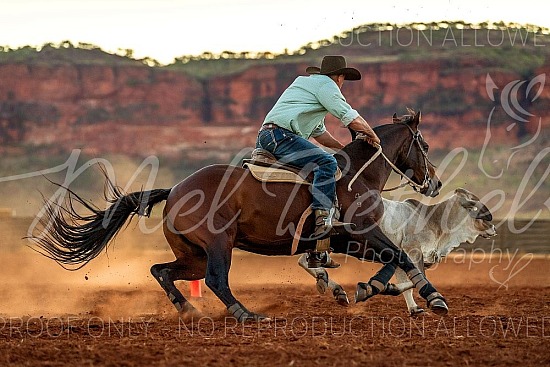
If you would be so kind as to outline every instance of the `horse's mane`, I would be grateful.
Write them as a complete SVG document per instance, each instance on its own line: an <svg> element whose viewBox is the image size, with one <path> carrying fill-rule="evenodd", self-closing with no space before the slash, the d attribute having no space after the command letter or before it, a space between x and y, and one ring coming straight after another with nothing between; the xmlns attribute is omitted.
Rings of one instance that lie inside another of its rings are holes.
<svg viewBox="0 0 550 367"><path fill-rule="evenodd" d="M408 114L403 115L399 117L398 117L396 113L393 114L392 119L392 124L395 124L401 123L403 124L411 122L414 118L416 113L413 109L407 107ZM357 132L352 129L348 127L348 129L351 135L352 139L352 141L356 139L357 135ZM373 129L375 132L384 126L391 125L391 124L382 124L384 125L379 125L374 127Z"/></svg>

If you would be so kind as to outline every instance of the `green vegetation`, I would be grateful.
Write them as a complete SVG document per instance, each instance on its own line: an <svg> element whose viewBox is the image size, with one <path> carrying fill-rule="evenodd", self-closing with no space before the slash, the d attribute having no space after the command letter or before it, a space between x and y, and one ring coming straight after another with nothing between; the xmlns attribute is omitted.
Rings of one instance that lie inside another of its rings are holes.
<svg viewBox="0 0 550 367"><path fill-rule="evenodd" d="M103 51L98 47L93 45L82 43L75 45L68 41L65 41L59 44L48 43L40 47L35 47L27 46L16 49L12 49L6 46L0 46L0 64L11 63L20 63L33 64L44 63L53 65L62 64L93 65L149 65L152 59L136 60L131 58L132 53L131 50L121 50L121 54L113 54ZM158 63L153 64L158 66Z"/></svg>
<svg viewBox="0 0 550 367"><path fill-rule="evenodd" d="M458 60L474 58L492 68L499 68L516 72L524 76L543 63L550 53L550 30L542 27L512 23L489 23L471 24L460 21L450 22L415 23L403 25L374 23L361 26L327 39L311 42L294 51L286 50L282 55L269 52L241 52L225 51L219 54L204 52L199 55L186 55L176 58L171 65L161 66L158 61L148 57L137 60L133 58L133 49L120 49L116 54L108 53L93 45L84 43L74 45L67 40L58 44L49 43L37 48L28 46L17 49L0 46L0 64L12 62L63 64L78 64L123 65L146 66L181 71L202 79L241 72L252 66L279 63L317 63L324 54L345 54L352 63L371 63L400 60L409 61L436 59Z"/></svg>
<svg viewBox="0 0 550 367"><path fill-rule="evenodd" d="M322 56L328 54L345 54L350 63L377 63L401 60L408 61L443 59L452 62L473 58L488 69L502 69L511 71L524 76L543 64L550 54L550 29L529 25L491 23L473 24L458 22L436 22L428 24L417 23L405 25L385 24L367 24L335 36L330 40L322 40L310 43L293 52L281 54L261 53L254 54L246 52L240 53L224 52L218 55L207 52L197 56L182 56L166 68L184 71L201 78L238 73L253 65L281 63L318 63Z"/></svg>
<svg viewBox="0 0 550 367"><path fill-rule="evenodd" d="M109 112L100 106L99 108L93 108L87 109L85 113L76 121L76 124L94 124L104 122L109 120L110 116Z"/></svg>

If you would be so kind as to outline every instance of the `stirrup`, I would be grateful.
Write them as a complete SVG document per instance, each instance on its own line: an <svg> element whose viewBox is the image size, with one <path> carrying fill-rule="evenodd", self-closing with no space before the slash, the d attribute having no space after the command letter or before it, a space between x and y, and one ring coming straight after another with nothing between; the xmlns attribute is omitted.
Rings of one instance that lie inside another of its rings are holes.
<svg viewBox="0 0 550 367"><path fill-rule="evenodd" d="M333 228L334 227L323 224L321 225L316 225L314 231L310 236L309 238L312 240L321 240L325 239L329 237L334 233L335 233Z"/></svg>
<svg viewBox="0 0 550 367"><path fill-rule="evenodd" d="M320 209L315 210L315 229L311 237L312 238L322 239L323 238L328 237L332 234L337 234L337 230L343 227L348 226L354 229L356 224L343 222L339 221L336 217L336 208L332 207L330 210Z"/></svg>

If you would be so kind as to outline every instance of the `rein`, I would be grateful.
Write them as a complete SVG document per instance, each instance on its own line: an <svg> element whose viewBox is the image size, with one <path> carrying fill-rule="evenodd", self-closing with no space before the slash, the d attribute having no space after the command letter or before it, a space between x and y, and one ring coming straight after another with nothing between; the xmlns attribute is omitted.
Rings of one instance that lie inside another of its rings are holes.
<svg viewBox="0 0 550 367"><path fill-rule="evenodd" d="M385 156L382 152L382 147L379 145L377 145L377 152L362 166L352 178L349 183L348 186L348 192L351 192L352 190L351 186L365 169L381 154L387 160Z"/></svg>
<svg viewBox="0 0 550 367"><path fill-rule="evenodd" d="M406 180L406 182L390 189L382 189L383 192L396 190L407 185L409 185L418 191L423 189L429 186L429 178L428 163L431 163L428 158L426 153L422 147L419 140L422 136L418 129L415 133L411 127L405 124L412 134L413 138L410 146L408 150L407 157L410 155L414 142L416 142L424 158L425 168L425 174L423 183L420 185L416 183L406 175L394 164L389 159L382 151L382 147L378 144L375 146L377 149L376 153L365 163L351 179L348 185L348 192L351 192L353 184L364 170L380 155L383 157L393 170L396 173Z"/></svg>

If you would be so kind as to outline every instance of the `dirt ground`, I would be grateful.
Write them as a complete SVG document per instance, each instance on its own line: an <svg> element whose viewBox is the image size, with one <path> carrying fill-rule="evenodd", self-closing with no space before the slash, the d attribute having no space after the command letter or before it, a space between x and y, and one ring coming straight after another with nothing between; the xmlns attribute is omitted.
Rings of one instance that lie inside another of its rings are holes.
<svg viewBox="0 0 550 367"><path fill-rule="evenodd" d="M180 317L148 272L151 264L171 260L171 255L165 248L128 252L123 249L102 255L87 267L75 272L65 271L52 262L27 249L2 253L0 317L0 366L185 366L189 365L282 366L346 365L393 366L439 366L472 365L485 366L550 365L550 258L528 254L495 252L490 256L454 256L428 272L428 276L448 301L450 312L445 318L427 312L424 316L410 318L402 297L379 296L365 302L344 307L337 304L330 295L317 294L314 280L296 265L297 257L271 258L235 252L230 280L235 296L250 309L271 316L270 322L239 324L226 314L223 306L203 284L202 297L191 300L203 315L192 319ZM342 284L352 300L357 281L367 281L379 266L338 256L344 264L341 269L329 271L332 278ZM188 284L181 282L177 285L188 296ZM424 302L415 295L419 305L424 306Z"/></svg>

